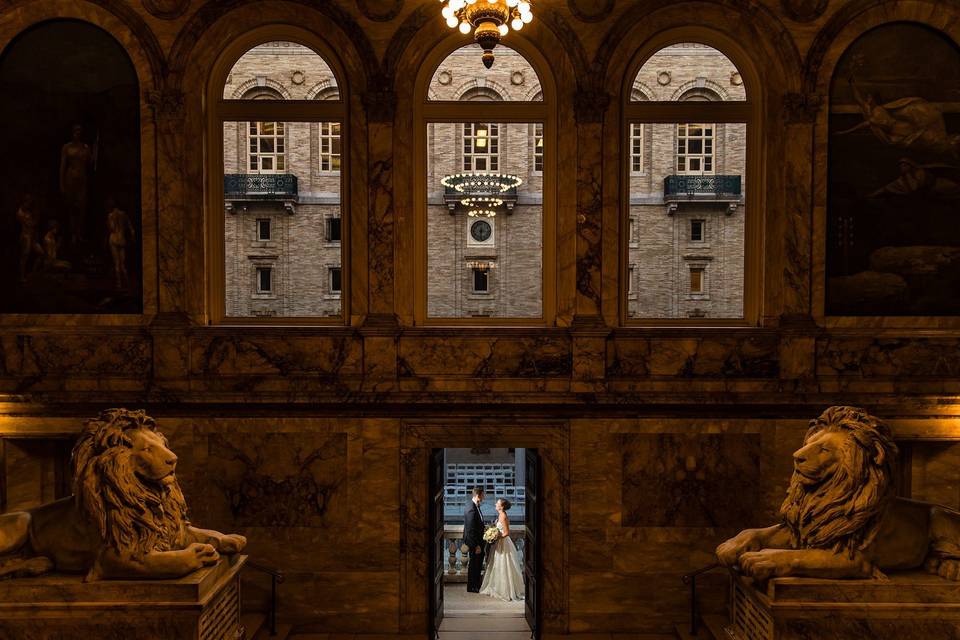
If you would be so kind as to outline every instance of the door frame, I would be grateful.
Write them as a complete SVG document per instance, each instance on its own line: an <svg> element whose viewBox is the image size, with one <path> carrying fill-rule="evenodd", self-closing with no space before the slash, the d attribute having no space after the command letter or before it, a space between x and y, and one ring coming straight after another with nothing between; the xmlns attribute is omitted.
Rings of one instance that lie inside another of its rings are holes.
<svg viewBox="0 0 960 640"><path fill-rule="evenodd" d="M569 425L567 421L548 420L447 418L403 421L401 426L399 503L401 507L400 538L400 572L399 579L400 613L399 625L401 633L427 635L433 626L431 593L434 568L430 565L433 541L432 498L429 494L430 459L432 449L509 446L537 449L541 459L540 586L538 597L540 608L540 634L567 634L569 626L568 534L569 492Z"/></svg>

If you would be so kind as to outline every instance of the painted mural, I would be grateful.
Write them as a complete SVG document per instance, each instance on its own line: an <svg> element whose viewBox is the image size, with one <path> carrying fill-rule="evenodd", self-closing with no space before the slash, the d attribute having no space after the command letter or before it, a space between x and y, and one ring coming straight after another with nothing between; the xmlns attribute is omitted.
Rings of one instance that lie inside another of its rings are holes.
<svg viewBox="0 0 960 640"><path fill-rule="evenodd" d="M119 43L103 30L84 22L60 20L40 24L24 33L4 48L0 60L0 137L4 142L4 153L0 155L0 171L4 186L0 193L0 226L3 232L1 257L7 284L0 300L0 313L140 313L142 309L141 280L140 128L138 82L134 67Z"/></svg>
<svg viewBox="0 0 960 640"><path fill-rule="evenodd" d="M831 85L829 128L829 167L826 268L827 282L826 311L828 315L960 315L960 83L960 48L944 34L916 23L895 23L872 29L853 43L839 61Z"/></svg>

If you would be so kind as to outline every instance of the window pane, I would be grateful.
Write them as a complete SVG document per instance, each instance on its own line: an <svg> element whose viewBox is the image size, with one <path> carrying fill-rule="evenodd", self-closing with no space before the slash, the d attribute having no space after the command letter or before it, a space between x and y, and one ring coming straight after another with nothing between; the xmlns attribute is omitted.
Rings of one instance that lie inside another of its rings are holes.
<svg viewBox="0 0 960 640"><path fill-rule="evenodd" d="M630 174L629 179L630 220L636 220L633 238L626 237L629 266L633 265L633 294L627 297L627 316L631 318L671 319L694 318L739 318L743 316L744 256L744 230L749 208L745 202L746 125L742 123L705 124L701 123L649 123L643 123L651 152L644 174ZM708 134L724 141L722 147L713 146L709 154L703 141ZM699 277L701 290L692 289ZM692 275L692 269L701 269L698 275ZM679 139L675 148L672 142L675 136Z"/></svg>
<svg viewBox="0 0 960 640"><path fill-rule="evenodd" d="M308 100L312 99L339 100L336 80L330 67L314 50L296 43L282 41L264 43L252 48L237 60L228 75L223 94L223 99L246 100Z"/></svg>
<svg viewBox="0 0 960 640"><path fill-rule="evenodd" d="M331 268L329 272L330 282L330 289L331 293L340 293L342 289L341 284L341 268Z"/></svg>
<svg viewBox="0 0 960 640"><path fill-rule="evenodd" d="M433 74L428 94L428 100L455 101L542 101L539 79L534 69L522 55L501 43L495 49L495 61L491 69L487 70L481 62L482 50L477 44L466 45L452 52L438 67Z"/></svg>
<svg viewBox="0 0 960 640"><path fill-rule="evenodd" d="M656 101L689 100L710 101L744 101L746 97L741 75L733 63L721 52L707 45L696 43L679 43L663 48L648 59L635 77L631 101L651 100Z"/></svg>
<svg viewBox="0 0 960 640"><path fill-rule="evenodd" d="M341 315L340 295L329 295L330 269L341 267L341 243L328 241L328 233L340 237L341 177L337 174L320 174L318 170L317 123L303 122L275 123L273 137L267 136L274 144L261 145L265 128L259 123L227 122L223 124L224 170L224 225L225 311L227 317L238 318L262 316L311 317L336 317ZM257 272L269 260L272 268L270 296L257 295L263 275ZM251 137L258 140L255 154L248 153ZM329 229L326 222L336 219L334 230ZM276 142L282 139L282 148Z"/></svg>
<svg viewBox="0 0 960 640"><path fill-rule="evenodd" d="M534 173L529 154L531 130L536 131L536 123L427 123L427 311L430 318L498 317L503 318L537 318L542 316L542 176ZM487 148L481 150L476 143L479 131L486 131ZM462 160L451 154L450 149L464 149ZM517 141L506 146L498 143L503 140ZM485 290L478 287L486 277Z"/></svg>

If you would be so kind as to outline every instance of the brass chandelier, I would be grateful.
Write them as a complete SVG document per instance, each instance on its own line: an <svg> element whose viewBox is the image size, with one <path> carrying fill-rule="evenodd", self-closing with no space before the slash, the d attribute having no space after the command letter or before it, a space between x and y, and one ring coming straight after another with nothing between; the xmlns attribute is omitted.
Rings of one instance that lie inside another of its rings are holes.
<svg viewBox="0 0 960 640"><path fill-rule="evenodd" d="M473 31L475 41L484 51L482 61L486 68L491 68L494 61L493 50L503 36L507 35L511 28L518 32L526 24L532 21L532 12L530 0L440 0L444 5L441 12L449 28L457 28L465 35Z"/></svg>

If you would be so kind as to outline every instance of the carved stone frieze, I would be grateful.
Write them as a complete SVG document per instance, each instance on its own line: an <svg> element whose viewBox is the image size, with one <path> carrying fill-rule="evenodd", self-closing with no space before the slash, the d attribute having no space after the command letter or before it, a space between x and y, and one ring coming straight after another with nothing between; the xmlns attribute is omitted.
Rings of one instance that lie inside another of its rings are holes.
<svg viewBox="0 0 960 640"><path fill-rule="evenodd" d="M586 22L598 22L603 20L609 16L614 9L615 0L567 0L568 7L572 14L579 20Z"/></svg>
<svg viewBox="0 0 960 640"><path fill-rule="evenodd" d="M370 20L380 22L387 22L392 20L397 17L403 8L404 4L404 0L357 0L357 7L364 16Z"/></svg>
<svg viewBox="0 0 960 640"><path fill-rule="evenodd" d="M796 124L811 123L815 122L818 113L823 103L823 96L819 94L789 92L784 95L784 118L788 124Z"/></svg>
<svg viewBox="0 0 960 640"><path fill-rule="evenodd" d="M797 22L811 22L817 19L824 14L829 4L829 0L781 0L781 6L788 17Z"/></svg>
<svg viewBox="0 0 960 640"><path fill-rule="evenodd" d="M184 14L190 5L190 0L141 0L144 7L149 13L155 17L166 20L172 20L178 18Z"/></svg>

